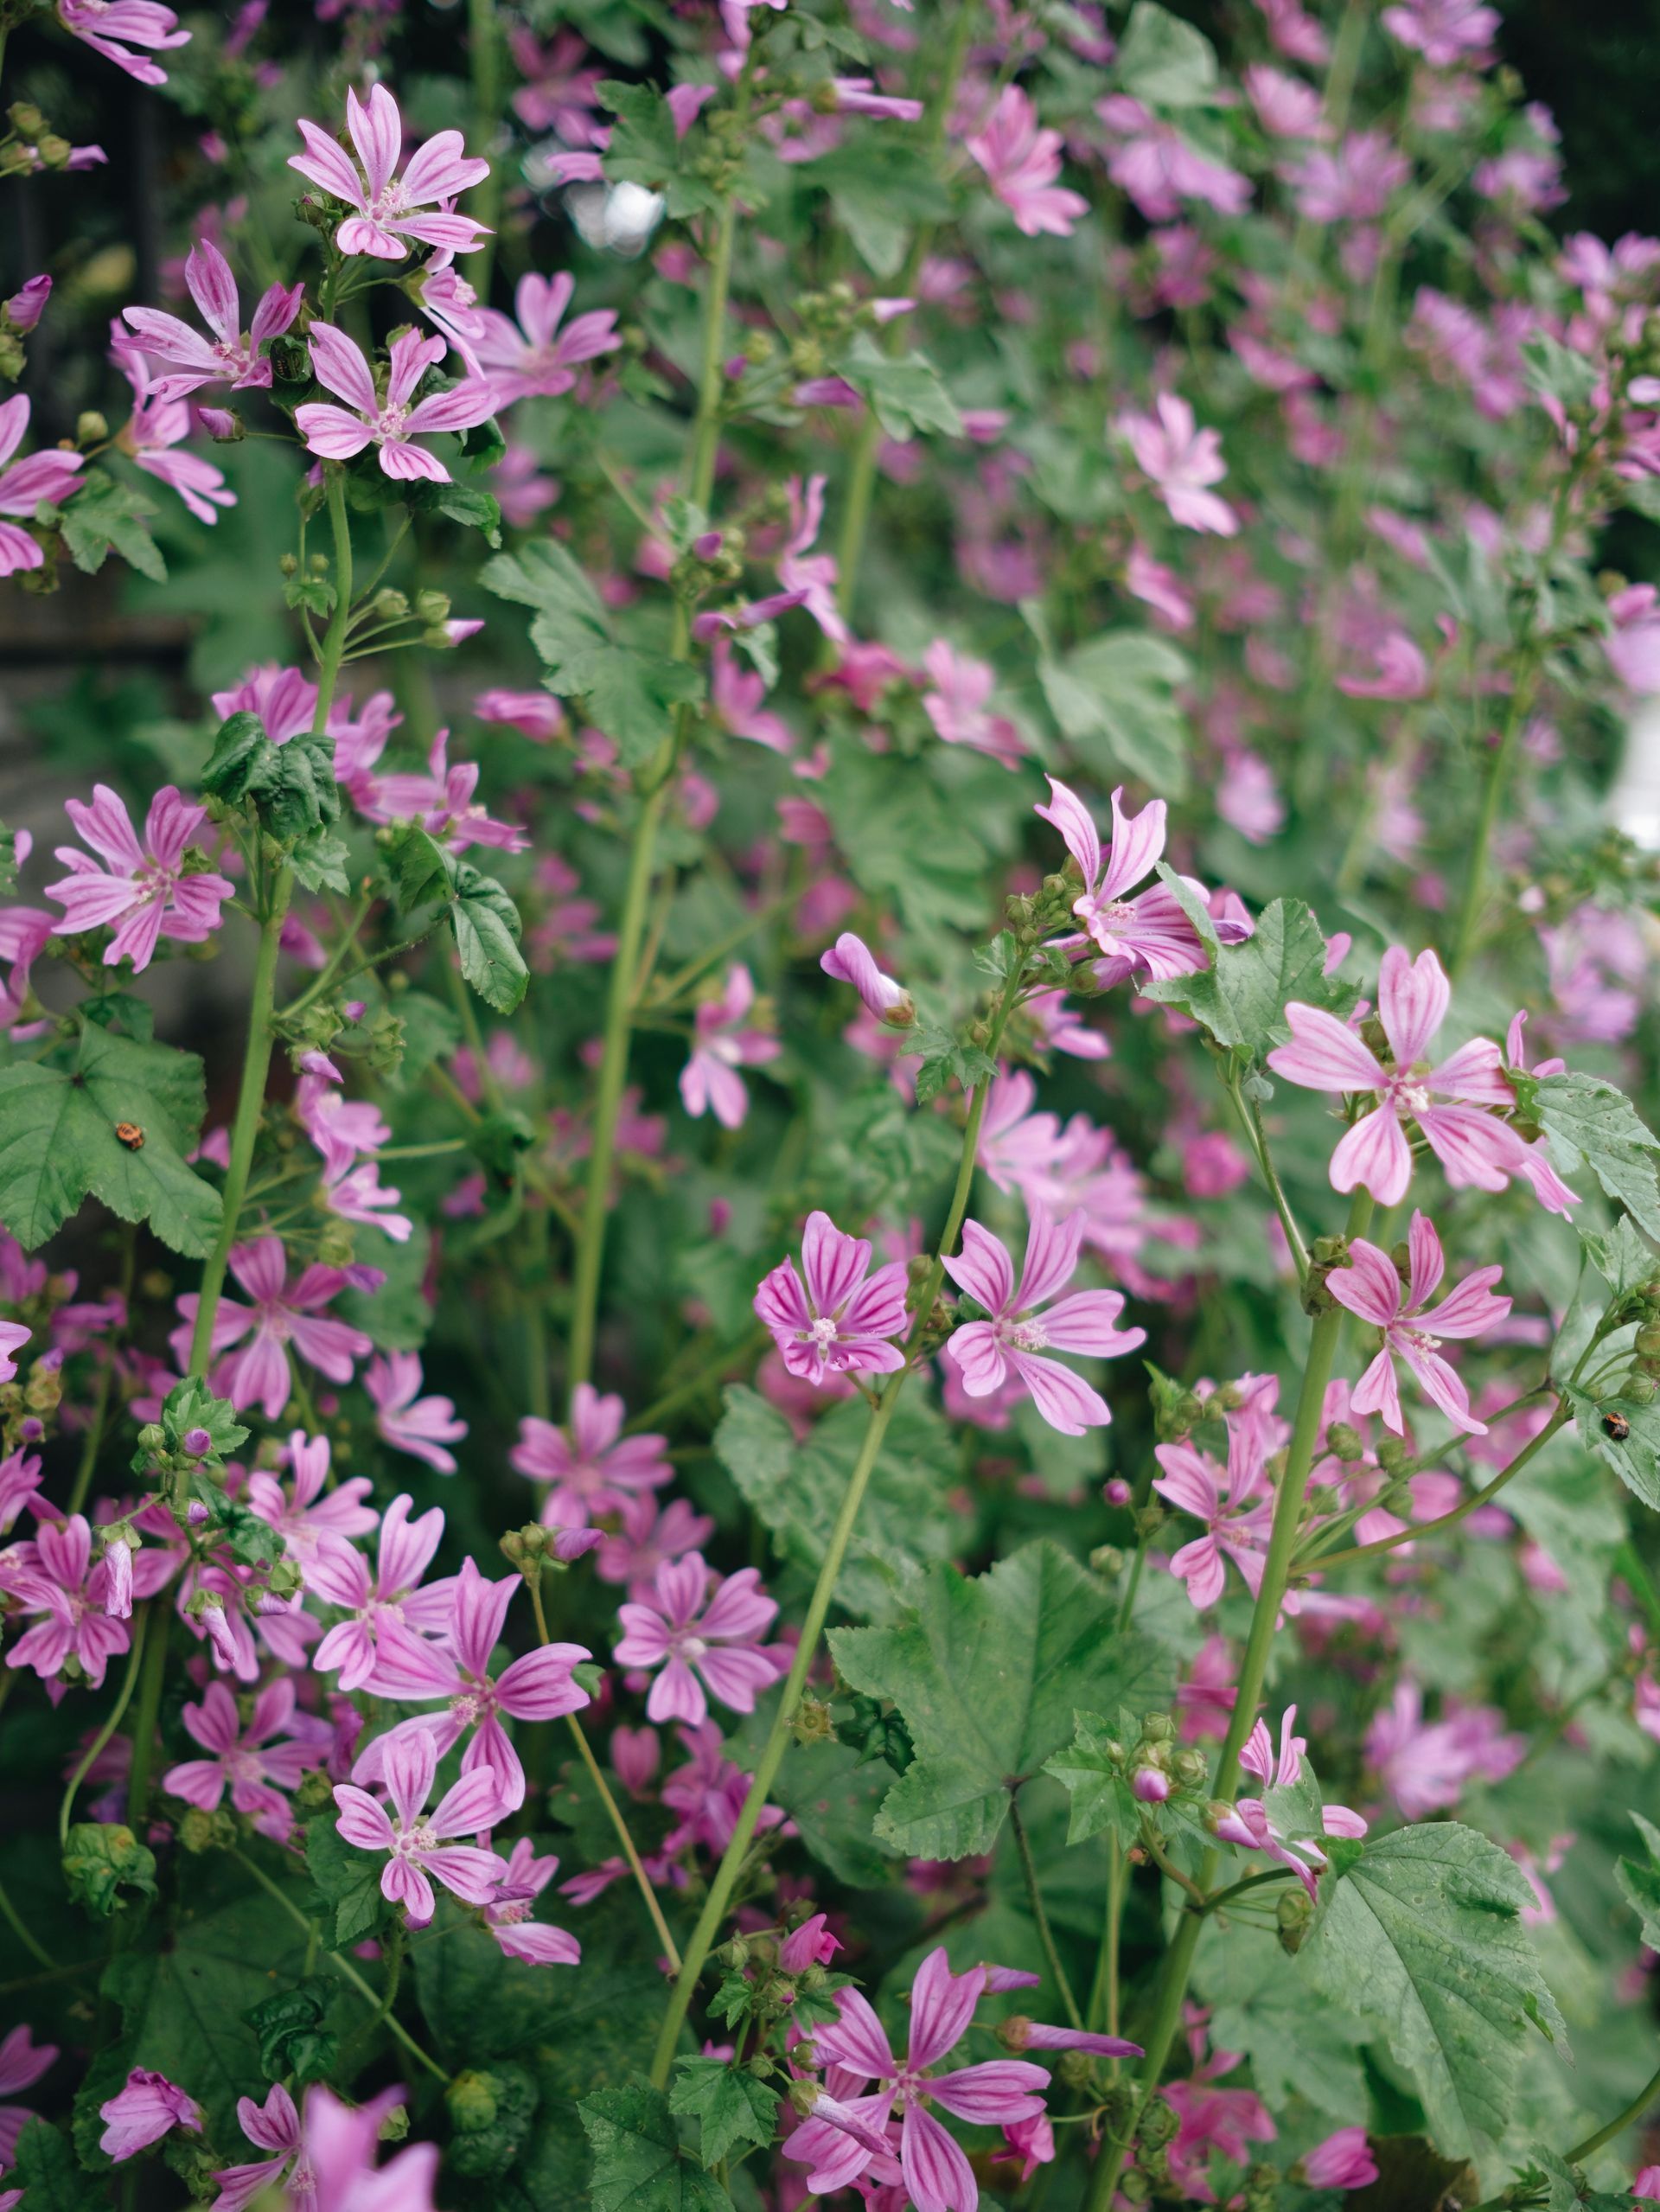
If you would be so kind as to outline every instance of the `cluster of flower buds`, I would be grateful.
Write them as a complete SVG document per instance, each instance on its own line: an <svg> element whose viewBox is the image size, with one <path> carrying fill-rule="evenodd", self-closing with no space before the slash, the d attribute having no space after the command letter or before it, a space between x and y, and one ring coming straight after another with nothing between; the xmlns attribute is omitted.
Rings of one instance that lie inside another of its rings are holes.
<svg viewBox="0 0 1660 2212"><path fill-rule="evenodd" d="M1638 1320L1633 1344L1634 1366L1617 1393L1634 1404L1649 1404L1660 1392L1660 1280L1646 1283L1628 1295L1620 1308L1623 1319Z"/></svg>
<svg viewBox="0 0 1660 2212"><path fill-rule="evenodd" d="M504 1557L529 1582L536 1582L545 1569L562 1572L602 1541L602 1531L593 1527L568 1528L546 1527L532 1522L501 1536L499 1547Z"/></svg>
<svg viewBox="0 0 1660 2212"><path fill-rule="evenodd" d="M1127 1784L1133 1797L1144 1807L1156 1806L1179 1796L1197 1801L1209 1778L1209 1761L1204 1753L1194 1748L1179 1748L1176 1722L1169 1714L1156 1712L1145 1716L1133 1741L1127 1729L1121 1736L1107 1740L1101 1749L1107 1762Z"/></svg>
<svg viewBox="0 0 1660 2212"><path fill-rule="evenodd" d="M26 1379L14 1379L0 1384L0 1444L8 1454L22 1447L40 1443L48 1434L50 1418L59 1406L62 1394L61 1369L65 1354L54 1348L30 1364Z"/></svg>
<svg viewBox="0 0 1660 2212"><path fill-rule="evenodd" d="M1244 1387L1235 1382L1194 1390L1149 1365L1152 1402L1156 1435L1160 1442L1182 1442L1194 1429L1238 1410L1247 1403Z"/></svg>
<svg viewBox="0 0 1660 2212"><path fill-rule="evenodd" d="M1134 2164L1123 2173L1118 2184L1120 2199L1134 2206L1159 2201L1181 2201L1187 2194L1170 2166L1170 2153L1180 2133L1180 2120L1175 2110L1163 2097L1154 2096L1148 2100L1137 2122L1133 2145ZM1133 2113L1133 2096L1127 2102L1126 2119ZM1118 2085L1120 2099L1124 2085Z"/></svg>

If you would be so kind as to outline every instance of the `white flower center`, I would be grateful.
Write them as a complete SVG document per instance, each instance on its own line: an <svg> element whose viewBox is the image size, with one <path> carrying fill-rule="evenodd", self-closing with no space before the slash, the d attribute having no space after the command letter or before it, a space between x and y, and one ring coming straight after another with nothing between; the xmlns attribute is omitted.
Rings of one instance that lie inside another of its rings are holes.
<svg viewBox="0 0 1660 2212"><path fill-rule="evenodd" d="M396 442L401 438L410 412L409 408L387 403L381 407L373 419L374 435L378 442Z"/></svg>
<svg viewBox="0 0 1660 2212"><path fill-rule="evenodd" d="M1431 1105L1431 1094L1427 1086L1421 1082L1411 1082L1401 1085L1398 1094L1400 1101L1406 1109L1415 1116L1420 1115Z"/></svg>
<svg viewBox="0 0 1660 2212"><path fill-rule="evenodd" d="M1045 1328L1040 1320L1031 1317L1016 1321L1007 1331L1007 1340L1012 1348L1021 1352L1041 1352L1048 1348L1049 1340Z"/></svg>
<svg viewBox="0 0 1660 2212"><path fill-rule="evenodd" d="M827 1350L836 1340L838 1334L838 1324L833 1316L820 1316L814 1319L807 1330L799 1333L801 1341L813 1343L821 1351Z"/></svg>
<svg viewBox="0 0 1660 2212"><path fill-rule="evenodd" d="M411 1857L432 1853L439 1848L439 1840L432 1825L425 1821L419 1821L407 1832L397 1833L394 1844L394 1851L398 1856Z"/></svg>

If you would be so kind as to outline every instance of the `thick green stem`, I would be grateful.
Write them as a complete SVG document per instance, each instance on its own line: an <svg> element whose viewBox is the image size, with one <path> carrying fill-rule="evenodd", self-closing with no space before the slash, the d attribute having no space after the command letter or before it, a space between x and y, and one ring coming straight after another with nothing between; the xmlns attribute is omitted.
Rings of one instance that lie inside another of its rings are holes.
<svg viewBox="0 0 1660 2212"><path fill-rule="evenodd" d="M832 1531L778 1707L732 1836L718 1868L674 1983L653 2060L651 2079L660 2089L666 2085L697 1981L724 1921L757 1825L786 1750L865 1494L905 1383L915 1364L944 1276L944 1259L956 1246L971 1190L990 1085L980 1084L971 1099L955 1185L936 1255L916 1304L904 1364L877 1401ZM1017 961L997 1005L985 1050L994 1063L1004 1030L1018 996L1024 961Z"/></svg>
<svg viewBox="0 0 1660 2212"><path fill-rule="evenodd" d="M1037 1867L1016 1796L1011 1793L1009 1812L1011 1826L1019 1858L1029 1901L1044 1957L1069 2023L1075 2030L1082 2030L1085 2023L1062 1961L1043 1901Z"/></svg>
<svg viewBox="0 0 1660 2212"><path fill-rule="evenodd" d="M1280 1479L1272 1528L1228 1732L1219 1756L1212 1795L1231 1802L1239 1784L1239 1755L1256 1719L1280 1614L1287 1590L1310 1475L1323 1428L1325 1395L1332 1374L1344 1314L1335 1304L1313 1321L1283 1475ZM1198 1912L1184 1910L1164 1961L1154 2018L1148 2030L1136 2110L1121 2138L1104 2144L1092 2176L1083 2212L1108 2212L1140 2115L1158 2086L1177 2033L1203 1920ZM1363 1187L1353 1196L1345 1231L1350 1239L1363 1235L1371 1220L1373 1199ZM1211 1851L1200 1871L1200 1887L1210 1889L1219 1854Z"/></svg>

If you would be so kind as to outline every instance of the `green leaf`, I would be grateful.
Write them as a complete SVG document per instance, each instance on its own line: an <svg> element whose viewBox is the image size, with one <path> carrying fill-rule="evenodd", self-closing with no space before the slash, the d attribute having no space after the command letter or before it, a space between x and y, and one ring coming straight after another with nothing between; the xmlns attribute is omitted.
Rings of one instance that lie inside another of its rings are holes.
<svg viewBox="0 0 1660 2212"><path fill-rule="evenodd" d="M706 2168L712 2169L725 2158L734 2145L741 2141L763 2147L770 2144L775 2130L779 2094L748 2070L718 2058L680 2057L669 2100L670 2110L676 2115L697 2118L700 2130L700 2153Z"/></svg>
<svg viewBox="0 0 1660 2212"><path fill-rule="evenodd" d="M344 841L320 828L302 839L290 855L290 864L300 885L313 893L329 890L344 896L351 888L348 867L350 850Z"/></svg>
<svg viewBox="0 0 1660 2212"><path fill-rule="evenodd" d="M1401 1830L1366 1845L1357 1860L1325 1885L1322 1906L1302 1955L1323 1987L1378 2020L1393 2055L1414 2079L1439 2144L1455 2156L1503 2137L1510 2118L1519 2049L1530 2023L1553 2039L1565 2031L1519 1915L1536 1902L1528 1879L1497 1844L1457 1822L1433 1822Z"/></svg>
<svg viewBox="0 0 1660 2212"><path fill-rule="evenodd" d="M908 441L916 432L936 431L950 438L962 435L961 415L931 362L919 352L897 357L887 354L867 331L859 333L840 365L841 374L870 403L885 435L899 442Z"/></svg>
<svg viewBox="0 0 1660 2212"><path fill-rule="evenodd" d="M683 166L686 150L675 135L673 117L663 94L654 86L607 80L597 86L597 99L616 117L603 161L607 179L640 183L665 194L668 215L675 220L716 207L718 197L707 180Z"/></svg>
<svg viewBox="0 0 1660 2212"><path fill-rule="evenodd" d="M253 804L264 828L285 844L318 843L316 834L322 826L339 819L340 802L334 766L334 739L325 735L296 735L279 746L270 740L258 715L244 710L223 723L201 778L204 790L232 805Z"/></svg>
<svg viewBox="0 0 1660 2212"><path fill-rule="evenodd" d="M188 1378L173 1386L161 1407L161 1424L169 1454L182 1454L185 1435L195 1429L205 1429L210 1439L210 1448L201 1458L212 1461L227 1459L246 1441L250 1431L236 1419L235 1410L229 1401L219 1399L200 1378Z"/></svg>
<svg viewBox="0 0 1660 2212"><path fill-rule="evenodd" d="M1596 1400L1577 1388L1563 1385L1563 1393L1573 1408L1578 1434L1585 1445L1613 1469L1628 1489L1650 1508L1660 1512L1660 1399L1644 1405L1618 1395Z"/></svg>
<svg viewBox="0 0 1660 2212"><path fill-rule="evenodd" d="M16 853L16 838L15 830L0 822L0 895L10 895L16 891L18 880L18 864Z"/></svg>
<svg viewBox="0 0 1660 2212"><path fill-rule="evenodd" d="M1203 1025L1222 1045L1246 1048L1259 1055L1290 1039L1284 1008L1292 999L1315 1005L1344 1019L1355 1002L1356 988L1323 974L1328 948L1311 911L1300 901L1280 898L1263 911L1252 937L1238 945L1219 945L1207 970L1145 986L1145 995L1178 1008Z"/></svg>
<svg viewBox="0 0 1660 2212"><path fill-rule="evenodd" d="M70 1826L61 1862L64 1879L71 1896L92 1914L106 1919L128 1902L120 1893L128 1890L154 1900L157 1894L155 1857L124 1825L86 1822Z"/></svg>
<svg viewBox="0 0 1660 2212"><path fill-rule="evenodd" d="M1519 1087L1523 1109L1544 1130L1555 1163L1566 1173L1573 1173L1582 1160L1607 1195L1625 1206L1641 1231L1660 1239L1660 1144L1622 1091L1602 1077L1581 1073L1566 1073L1531 1080Z"/></svg>
<svg viewBox="0 0 1660 2212"><path fill-rule="evenodd" d="M1523 340L1519 348L1529 386L1536 393L1559 401L1565 408L1585 405L1596 389L1599 374L1596 365L1584 355L1542 332Z"/></svg>
<svg viewBox="0 0 1660 2212"><path fill-rule="evenodd" d="M1207 105L1216 100L1217 86L1217 63L1215 50L1207 38L1192 25L1151 0L1138 0L1129 17L1117 57L1118 87L1150 106L1169 108Z"/></svg>
<svg viewBox="0 0 1660 2212"><path fill-rule="evenodd" d="M632 2087L603 2090L579 2100L578 2112L593 2151L592 2202L596 2212L730 2212L731 2200L725 2190L682 2156L670 2107L660 2093L642 2084Z"/></svg>
<svg viewBox="0 0 1660 2212"><path fill-rule="evenodd" d="M447 903L454 895L455 861L427 831L412 824L398 830L386 849L386 865L400 910L407 915L436 901Z"/></svg>
<svg viewBox="0 0 1660 2212"><path fill-rule="evenodd" d="M6 2177L9 2185L22 2187L24 2212L108 2212L108 2183L81 2170L69 2140L42 2118L29 2118L16 2141L15 2169Z"/></svg>
<svg viewBox="0 0 1660 2212"><path fill-rule="evenodd" d="M528 983L528 969L519 949L521 925L515 905L498 882L463 861L453 862L456 898L450 911L463 976L473 989L499 1013L511 1013L523 1000Z"/></svg>
<svg viewBox="0 0 1660 2212"><path fill-rule="evenodd" d="M810 1575L822 1561L834 1521L871 1416L861 1401L833 1408L801 1444L783 1416L751 1389L733 1385L725 1394L725 1410L713 1436L714 1448L747 1504L771 1531L779 1556ZM950 1559L961 1540L961 1521L946 1501L955 1468L954 1439L941 1416L919 1400L906 1397L894 1413L838 1583L836 1601L860 1618L890 1608L896 1569Z"/></svg>
<svg viewBox="0 0 1660 2212"><path fill-rule="evenodd" d="M925 1028L910 1032L902 1049L902 1056L921 1055L916 1074L916 1102L919 1105L928 1104L954 1080L966 1094L996 1077L996 1065L980 1047L963 1042L952 1030Z"/></svg>
<svg viewBox="0 0 1660 2212"><path fill-rule="evenodd" d="M872 754L862 748L840 752L814 794L831 818L837 841L858 884L881 905L896 906L905 927L923 935L943 925L981 930L987 918L984 879L986 849L951 797L916 761Z"/></svg>
<svg viewBox="0 0 1660 2212"><path fill-rule="evenodd" d="M1087 764L1108 779L1120 773L1133 775L1170 800L1181 798L1186 791L1187 725L1178 695L1191 672L1187 660L1172 643L1142 631L1124 630L1093 640L1057 660L1044 652L1038 663L1039 680L1054 719Z"/></svg>
<svg viewBox="0 0 1660 2212"><path fill-rule="evenodd" d="M373 1263L384 1272L386 1279L375 1291L348 1289L341 1295L335 1309L341 1318L362 1331L382 1350L415 1351L424 1344L431 1328L434 1308L425 1292L432 1237L425 1224L417 1221L410 1238L398 1243L373 1231ZM358 1257L365 1257L364 1240L360 1240Z"/></svg>
<svg viewBox="0 0 1660 2212"><path fill-rule="evenodd" d="M1300 1958L1288 1959L1274 1931L1235 1921L1223 1929L1208 1923L1195 1964L1195 1985L1212 2011L1210 2030L1214 2048L1240 2051L1250 2062L1255 2088L1275 2111L1299 2096L1337 2121L1350 2121L1366 2107L1361 2053L1372 2033L1338 1993L1328 1994L1318 1986Z"/></svg>
<svg viewBox="0 0 1660 2212"><path fill-rule="evenodd" d="M418 510L437 512L465 527L478 530L493 549L501 543L501 513L495 496L478 487L451 480L444 483L419 483L403 488L406 503Z"/></svg>
<svg viewBox="0 0 1660 2212"><path fill-rule="evenodd" d="M325 2078L335 2068L340 2038L322 2024L335 1991L322 1978L313 1978L277 1992L250 2008L242 2017L259 2039L261 2063L269 2079L276 2082L292 2074L303 2081Z"/></svg>
<svg viewBox="0 0 1660 2212"><path fill-rule="evenodd" d="M157 583L167 581L166 564L150 534L147 521L156 510L156 502L136 487L119 482L96 469L81 477L80 487L64 507L59 528L76 568L86 573L98 573L112 549L119 553L132 567Z"/></svg>
<svg viewBox="0 0 1660 2212"><path fill-rule="evenodd" d="M830 1638L838 1668L851 1687L897 1704L912 1736L917 1759L890 1790L876 1822L877 1833L913 1856L949 1860L988 1851L1003 1825L1013 1788L1035 1774L1073 1736L1076 1707L1143 1710L1168 1700L1172 1669L1165 1653L1145 1639L1115 1633L1115 1604L1105 1589L1052 1543L1028 1544L980 1577L966 1578L947 1566L930 1570L919 1603L894 1627L837 1630Z"/></svg>
<svg viewBox="0 0 1660 2212"><path fill-rule="evenodd" d="M232 715L221 725L199 780L203 793L233 805L245 801L273 751L260 716L246 709Z"/></svg>
<svg viewBox="0 0 1660 2212"><path fill-rule="evenodd" d="M340 1950L374 1934L393 1910L380 1892L380 1879L384 1862L378 1855L360 1850L340 1837L334 1809L316 1814L305 1825L305 1868L322 1903L329 1947Z"/></svg>
<svg viewBox="0 0 1660 2212"><path fill-rule="evenodd" d="M1136 1842L1140 1828L1140 1808L1121 1774L1122 1734L1097 1713L1079 1711L1076 1716L1076 1731L1072 1743L1046 1761L1044 1770L1066 1788L1071 1803L1067 1841L1070 1846L1108 1830L1126 1847ZM1115 1742L1118 1756L1110 1755L1106 1746Z"/></svg>
<svg viewBox="0 0 1660 2212"><path fill-rule="evenodd" d="M28 1250L36 1249L74 1212L90 1191L125 1222L148 1221L157 1237L186 1257L205 1257L217 1236L221 1211L220 1195L187 1165L183 1154L194 1148L205 1109L202 1064L196 1056L86 1025L76 1040L54 1050L44 1061L0 1069L0 1220ZM143 1130L143 1141L135 1147L116 1136L118 1124Z"/></svg>
<svg viewBox="0 0 1660 2212"><path fill-rule="evenodd" d="M1644 1943L1652 1948L1660 1948L1660 1830L1634 1809L1629 1815L1639 1832L1647 1854L1644 1860L1623 1857L1616 1863L1616 1879L1621 1893L1641 1921Z"/></svg>

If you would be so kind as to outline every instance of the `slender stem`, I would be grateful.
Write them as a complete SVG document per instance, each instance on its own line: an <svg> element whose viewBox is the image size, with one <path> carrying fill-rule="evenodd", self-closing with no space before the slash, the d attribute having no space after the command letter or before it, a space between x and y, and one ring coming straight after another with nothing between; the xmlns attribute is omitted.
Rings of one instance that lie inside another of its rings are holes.
<svg viewBox="0 0 1660 2212"><path fill-rule="evenodd" d="M1335 1304L1313 1320L1284 1473L1280 1479L1272 1528L1229 1724L1219 1757L1212 1793L1223 1801L1232 1801L1239 1784L1239 1755L1256 1718L1279 1618L1288 1586L1309 1479L1323 1425L1325 1396L1333 1371L1344 1312ZM1090 2179L1083 2212L1108 2212L1140 2117L1157 2088L1177 2033L1203 1920L1199 1912L1184 1912L1164 1960L1154 2018L1147 2031L1140 2090L1134 2112L1121 2137L1104 2145ZM1344 1231L1350 1239L1363 1235L1371 1220L1374 1201L1363 1186L1355 1192ZM1215 1850L1206 1855L1198 1886L1208 1889L1220 1855Z"/></svg>
<svg viewBox="0 0 1660 2212"><path fill-rule="evenodd" d="M1120 1949L1122 1914L1127 1866L1127 1857L1115 1832L1109 1832L1107 1902L1096 1971L1089 2008L1089 2023L1092 2030L1117 2035L1120 2010Z"/></svg>
<svg viewBox="0 0 1660 2212"><path fill-rule="evenodd" d="M1626 1581L1647 1620L1650 1633L1660 1639L1660 1592L1657 1592L1653 1581L1631 1538L1628 1536L1622 1543L1614 1557L1614 1570Z"/></svg>
<svg viewBox="0 0 1660 2212"><path fill-rule="evenodd" d="M472 89L474 153L489 160L489 171L471 195L471 214L490 233L471 260L468 273L481 303L488 304L501 196L501 184L496 143L500 132L501 42L493 0L469 0L469 55Z"/></svg>
<svg viewBox="0 0 1660 2212"><path fill-rule="evenodd" d="M230 1855L308 1935L309 1941L315 1943L319 1933L316 1925L252 1858L239 1850L233 1850ZM385 2016L385 2026L404 2049L438 2081L447 2082L450 2076L389 2011ZM373 1986L342 1953L328 1951L323 1954L329 1962L371 2006L380 2010L381 1999Z"/></svg>
<svg viewBox="0 0 1660 2212"><path fill-rule="evenodd" d="M1197 1910L1207 1915L1223 1908L1241 1894L1265 1885L1293 1878L1288 1869L1276 1867L1249 1875L1205 1897Z"/></svg>
<svg viewBox="0 0 1660 2212"><path fill-rule="evenodd" d="M35 1937L10 1900L3 1887L0 1884L0 1916L3 1917L22 1945L41 1966L54 1972L72 1972L80 1970L74 1967L62 1968ZM10 1988L20 1985L6 1985Z"/></svg>
<svg viewBox="0 0 1660 2212"><path fill-rule="evenodd" d="M1477 946L1485 900L1488 856L1526 719L1536 686L1538 669L1536 649L1531 648L1517 673L1502 736L1491 760L1466 877L1451 967L1454 979L1462 973Z"/></svg>
<svg viewBox="0 0 1660 2212"><path fill-rule="evenodd" d="M128 1825L137 1832L144 1821L148 1800L149 1782L163 1684L171 1614L165 1605L157 1605L153 1621L154 1633L147 1633L144 1662L140 1680L137 1707L132 1730L132 1746L126 1805Z"/></svg>
<svg viewBox="0 0 1660 2212"><path fill-rule="evenodd" d="M105 1432L116 1377L115 1342L111 1339L103 1346L105 1355L93 1411L65 1513L71 1518L80 1512L88 1494ZM135 1267L136 1232L132 1225L124 1225L123 1263L120 1292L124 1310L130 1301Z"/></svg>
<svg viewBox="0 0 1660 2212"><path fill-rule="evenodd" d="M1086 2025L1064 1968L1042 1899L1038 1870L1016 1795L1011 1792L1009 1809L1010 1825L1018 1853L1028 1897L1046 1961L1070 2025L1081 2032Z"/></svg>
<svg viewBox="0 0 1660 2212"><path fill-rule="evenodd" d="M1203 1907L1205 1892L1197 1882L1177 1867L1164 1849L1155 1829L1149 1823L1145 1825L1140 1840L1149 1857L1165 1876L1185 1893L1193 1906Z"/></svg>
<svg viewBox="0 0 1660 2212"><path fill-rule="evenodd" d="M61 1848L67 1846L74 1800L82 1781L112 1736L125 1711L138 1678L150 1612L149 1603L137 1608L127 1662L118 1692L112 1710L69 1778L60 1807L59 1832Z"/></svg>
<svg viewBox="0 0 1660 2212"><path fill-rule="evenodd" d="M678 1974L681 1969L681 1957L634 1842L625 1818L604 1778L592 1749L576 1714L567 1716L570 1730L589 1776L603 1805L651 1920L672 1973Z"/></svg>
<svg viewBox="0 0 1660 2212"><path fill-rule="evenodd" d="M1657 2070L1634 2100L1613 2119L1569 2150L1565 2155L1567 2164L1580 2163L1637 2122L1657 2098L1660 2098L1660 2070Z"/></svg>
<svg viewBox="0 0 1660 2212"><path fill-rule="evenodd" d="M1273 1163L1259 1107L1254 1099L1248 1109L1236 1072L1230 1078L1226 1088L1245 1135L1275 1207L1293 1257L1299 1284L1307 1277L1310 1256Z"/></svg>
<svg viewBox="0 0 1660 2212"><path fill-rule="evenodd" d="M944 1258L954 1250L967 1209L990 1087L978 1086L970 1103L956 1181L936 1255L917 1301L903 1365L878 1399L834 1522L778 1707L736 1825L687 1947L684 1966L675 1980L654 2054L650 2078L660 2089L666 2085L683 2025L699 1975L725 1916L744 1857L784 1755L864 1497L903 1389L915 1364L944 1276ZM1024 962L1017 962L995 1008L985 1050L994 1063L1003 1032L1019 994Z"/></svg>
<svg viewBox="0 0 1660 2212"><path fill-rule="evenodd" d="M744 1361L767 1340L766 1331L755 1328L736 1344L725 1346L700 1365L696 1371L667 1390L625 1424L623 1435L637 1434L702 1395L731 1367Z"/></svg>

